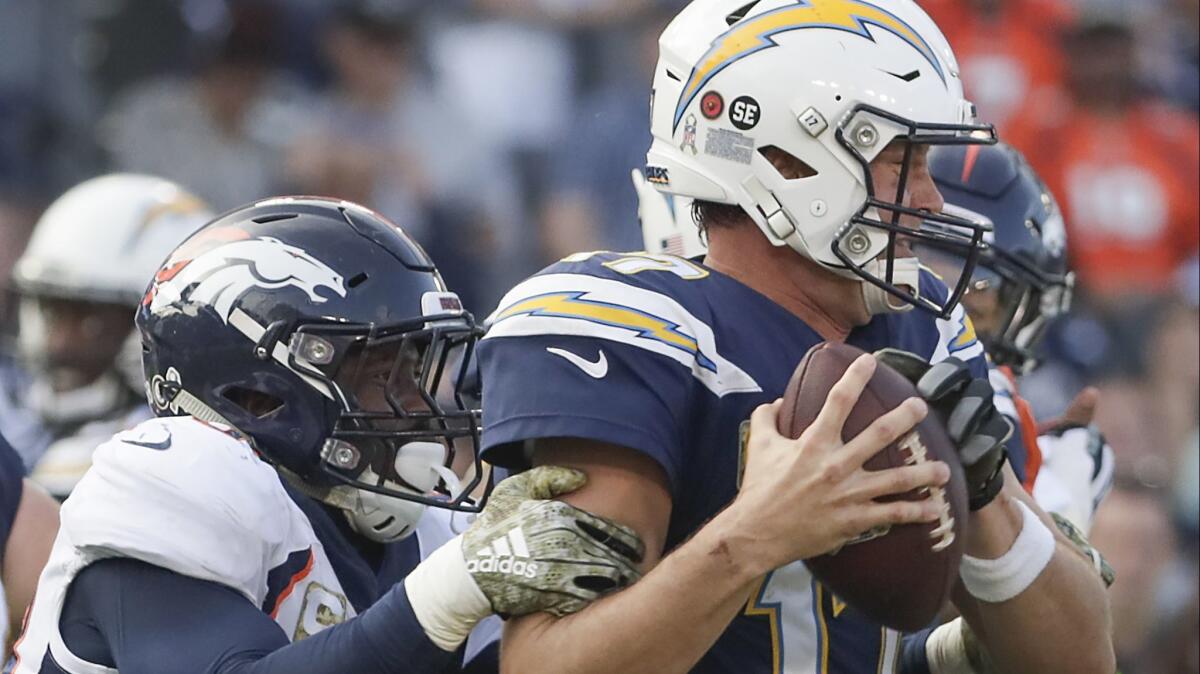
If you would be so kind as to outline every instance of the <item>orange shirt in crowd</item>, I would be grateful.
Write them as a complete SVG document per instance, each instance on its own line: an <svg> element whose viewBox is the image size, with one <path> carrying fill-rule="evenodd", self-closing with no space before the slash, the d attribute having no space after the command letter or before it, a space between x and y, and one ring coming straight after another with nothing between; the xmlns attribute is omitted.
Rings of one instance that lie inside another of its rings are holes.
<svg viewBox="0 0 1200 674"><path fill-rule="evenodd" d="M996 125L1001 131L1023 106L1049 104L1062 93L1064 59L1058 30L1067 25L1072 17L1070 7L1059 0L1010 0L995 16L985 17L963 0L933 0L921 3L942 29L955 52L968 98L977 105L981 118Z"/></svg>
<svg viewBox="0 0 1200 674"><path fill-rule="evenodd" d="M1157 293L1169 289L1180 264L1200 252L1200 205L1196 199L1200 174L1200 131L1196 116L1152 103L1135 106L1122 116L1098 115L1076 107L1049 111L1029 110L1029 116L1016 122L1005 140L1022 150L1055 193L1066 216L1069 238L1069 253L1083 289L1102 299L1130 294Z"/></svg>

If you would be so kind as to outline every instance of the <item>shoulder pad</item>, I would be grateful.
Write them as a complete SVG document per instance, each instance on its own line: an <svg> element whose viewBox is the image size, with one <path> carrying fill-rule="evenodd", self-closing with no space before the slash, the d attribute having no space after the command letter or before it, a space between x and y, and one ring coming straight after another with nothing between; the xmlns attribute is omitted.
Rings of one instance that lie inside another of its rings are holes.
<svg viewBox="0 0 1200 674"><path fill-rule="evenodd" d="M487 322L489 328L485 340L506 337L559 336L595 339L621 343L673 359L692 372L706 387L718 394L761 390L750 376L718 352L708 303L702 287L708 271L684 259L667 255L596 253L574 262L570 257L521 283L506 294ZM697 274L690 283L685 274Z"/></svg>
<svg viewBox="0 0 1200 674"><path fill-rule="evenodd" d="M312 538L311 528L285 491L275 470L258 458L249 444L234 430L188 417L153 418L117 435L96 449L93 465L62 508L62 526L76 547L100 554L131 557L183 574L228 585L259 604L265 591L267 571L287 557L288 551L306 547Z"/></svg>

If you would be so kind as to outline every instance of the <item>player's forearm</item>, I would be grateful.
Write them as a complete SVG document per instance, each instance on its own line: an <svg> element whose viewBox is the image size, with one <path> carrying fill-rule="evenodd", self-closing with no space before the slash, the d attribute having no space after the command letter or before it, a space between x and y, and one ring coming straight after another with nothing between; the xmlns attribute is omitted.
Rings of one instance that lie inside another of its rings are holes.
<svg viewBox="0 0 1200 674"><path fill-rule="evenodd" d="M402 586L396 586L368 610L356 618L279 649L265 656L251 652L222 663L216 670L219 674L267 674L304 671L313 674L348 672L387 674L414 674L443 671L455 657L455 653L443 651L430 641L409 605L407 596Z"/></svg>
<svg viewBox="0 0 1200 674"><path fill-rule="evenodd" d="M510 622L501 647L501 671L506 673L535 674L569 672L576 674L642 673L666 674L689 671L723 632L746 601L753 583L766 571L752 553L752 544L732 524L730 518L719 515L687 542L665 558L633 586L597 602L577 614L556 620L542 613Z"/></svg>
<svg viewBox="0 0 1200 674"><path fill-rule="evenodd" d="M961 582L955 592L955 602L1000 672L1048 672L1101 674L1115 670L1108 603L1103 582L1091 563L1050 524L1048 528L1054 535L1054 549L1049 561L1031 584L1011 599L997 602L983 601L971 595ZM966 554L991 559L1006 553L1023 528L1018 499L1042 515L1024 494L1007 489L993 503L973 515Z"/></svg>

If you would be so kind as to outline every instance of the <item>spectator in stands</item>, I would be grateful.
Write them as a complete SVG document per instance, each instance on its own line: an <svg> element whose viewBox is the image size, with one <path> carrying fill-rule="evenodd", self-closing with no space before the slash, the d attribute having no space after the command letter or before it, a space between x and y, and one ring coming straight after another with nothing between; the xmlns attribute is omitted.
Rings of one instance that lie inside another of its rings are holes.
<svg viewBox="0 0 1200 674"><path fill-rule="evenodd" d="M1062 96L1064 58L1059 35L1073 17L1072 7L1064 0L932 0L920 3L929 11L950 41L958 58L967 95L978 106L981 116L993 123L1003 132L1008 122L1023 109L1048 107Z"/></svg>
<svg viewBox="0 0 1200 674"><path fill-rule="evenodd" d="M1169 511L1164 502L1162 491L1130 478L1118 480L1097 513L1090 540L1105 556L1117 573L1116 581L1110 589L1115 647L1119 668L1123 674L1168 674L1167 670L1154 669L1142 666L1152 661L1157 644L1153 637L1167 626L1164 619L1177 617L1164 600L1172 590L1180 591L1184 603L1195 585L1173 573L1173 565L1181 565Z"/></svg>
<svg viewBox="0 0 1200 674"><path fill-rule="evenodd" d="M275 87L277 9L272 5L254 2L232 4L227 33L214 43L202 41L197 47L198 70L194 78L167 76L146 81L116 101L99 130L99 141L108 149L117 170L158 175L189 186L219 212L278 192L282 184L282 144L288 135L288 116L279 112L288 107L277 100L291 98L285 87Z"/></svg>
<svg viewBox="0 0 1200 674"><path fill-rule="evenodd" d="M1028 107L1009 133L1009 140L1023 149L1059 197L1067 217L1073 262L1085 302L1102 315L1128 321L1151 298L1170 290L1180 267L1196 256L1200 237L1200 213L1195 196L1200 160L1200 135L1194 115L1172 109L1141 91L1137 78L1134 37L1130 25L1106 20L1084 22L1067 36L1069 98L1062 107L1047 109ZM1127 335L1118 335L1118 342L1128 342Z"/></svg>
<svg viewBox="0 0 1200 674"><path fill-rule="evenodd" d="M450 101L445 100L420 67L415 22L417 7L412 3L385 3L357 0L336 10L323 34L321 44L333 73L332 87L318 100L310 122L291 146L288 158L289 178L299 191L345 198L372 207L403 226L439 259L445 276L472 310L485 313L501 285L491 276L498 271L498 258L517 253L512 249L525 241L514 234L516 202L510 171L488 149Z"/></svg>
<svg viewBox="0 0 1200 674"><path fill-rule="evenodd" d="M547 192L540 214L542 252L548 262L581 250L639 250L643 245L638 221L636 196L630 182L630 170L642 168L650 138L646 130L649 124L648 87L657 57L657 39L674 11L645 14L640 22L633 48L626 54L625 76L582 96L576 105L568 139L560 151L551 155L551 169L548 173Z"/></svg>

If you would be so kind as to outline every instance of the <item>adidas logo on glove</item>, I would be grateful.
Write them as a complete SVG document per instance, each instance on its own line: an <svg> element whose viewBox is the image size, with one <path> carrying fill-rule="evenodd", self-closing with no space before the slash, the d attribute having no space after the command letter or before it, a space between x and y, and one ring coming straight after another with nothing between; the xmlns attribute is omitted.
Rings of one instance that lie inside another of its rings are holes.
<svg viewBox="0 0 1200 674"><path fill-rule="evenodd" d="M526 577L532 580L537 574L537 562L527 561L530 557L524 534L520 527L516 527L503 536L494 540L490 545L479 550L475 558L466 562L467 571L471 573L488 573L492 572Z"/></svg>

